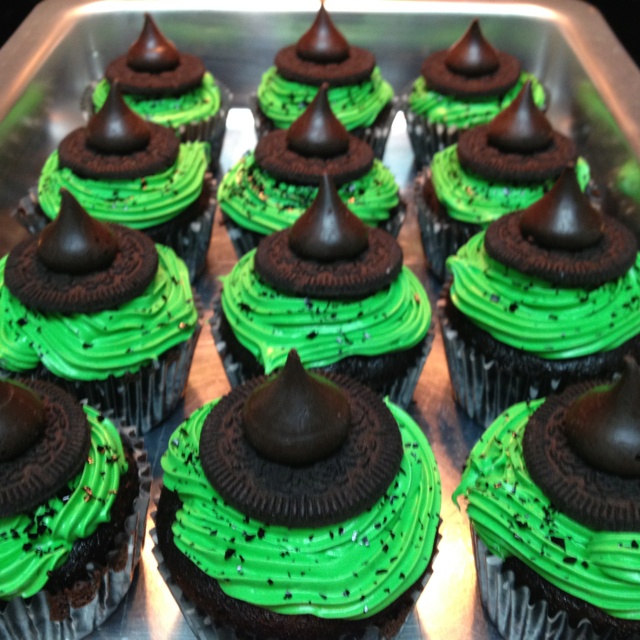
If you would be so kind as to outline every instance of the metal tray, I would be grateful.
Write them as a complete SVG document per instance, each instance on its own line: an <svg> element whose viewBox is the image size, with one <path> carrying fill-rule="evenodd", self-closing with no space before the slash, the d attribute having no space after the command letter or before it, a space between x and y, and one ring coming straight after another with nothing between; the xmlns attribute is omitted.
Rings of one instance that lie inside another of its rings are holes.
<svg viewBox="0 0 640 640"><path fill-rule="evenodd" d="M78 106L84 87L101 76L107 61L126 50L140 32L143 11L151 11L164 32L182 49L201 56L210 70L233 90L234 96L222 158L223 171L256 143L247 102L278 48L295 41L310 23L318 5L316 1L274 0L268 4L247 0L223 3L218 0L182 0L177 10L175 0L47 0L37 6L0 52L0 256L27 234L10 214L21 197L36 183L42 163L64 135L84 122ZM609 185L614 199L637 229L638 205L619 191L615 179L620 168L640 156L640 73L596 10L579 0L540 0L536 2L368 0L365 12L362 1L345 1L327 7L351 42L374 50L383 73L399 94L408 89L427 53L451 45L473 17L481 16L484 31L494 44L519 56L524 66L542 78L552 97L548 114L555 127L576 137L598 180ZM451 394L441 337L438 331L410 411L423 428L433 448L442 477L443 495L441 538L434 573L400 635L401 640L424 638L493 640L499 636L484 616L477 594L467 517L450 500L469 450L483 431L456 408ZM92 638L187 639L193 636L157 570L148 538L139 572L127 600ZM161 470L158 462L172 431L195 407L228 391L228 385L208 329L201 334L183 405L167 423L146 436L146 443L154 476L152 495L157 495ZM206 305L210 302L216 277L230 271L236 259L223 226L217 217L206 272L196 286ZM409 201L414 174L412 156L401 113L394 123L384 161L391 168ZM400 235L407 264L419 275L435 305L439 287L427 274L413 207Z"/></svg>

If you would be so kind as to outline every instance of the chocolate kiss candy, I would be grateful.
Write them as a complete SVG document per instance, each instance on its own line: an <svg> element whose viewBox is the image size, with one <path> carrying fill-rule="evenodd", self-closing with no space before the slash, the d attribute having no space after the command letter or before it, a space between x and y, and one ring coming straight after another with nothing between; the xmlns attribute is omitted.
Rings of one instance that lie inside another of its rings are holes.
<svg viewBox="0 0 640 640"><path fill-rule="evenodd" d="M598 242L602 236L603 228L602 214L592 207L587 198L580 190L574 168L570 167L565 169L554 186L539 200L524 210L520 223L521 231L524 237L531 237L537 245L545 248L574 251L587 248Z"/></svg>
<svg viewBox="0 0 640 640"><path fill-rule="evenodd" d="M45 425L45 413L44 406L38 395L22 384L5 380L0 380L0 463L15 459L30 448L43 432Z"/></svg>
<svg viewBox="0 0 640 640"><path fill-rule="evenodd" d="M305 60L322 64L342 62L349 56L349 45L347 41L333 23L323 4L321 6L311 27L299 40L296 45L296 52L299 57Z"/></svg>
<svg viewBox="0 0 640 640"><path fill-rule="evenodd" d="M567 409L565 418L566 436L573 450L593 467L605 472L628 478L640 478L640 369L634 359L626 358L624 373L612 386L594 388L579 398Z"/></svg>
<svg viewBox="0 0 640 640"><path fill-rule="evenodd" d="M494 118L488 126L487 132L489 144L505 152L512 152L524 154L544 150L551 144L553 137L553 128L542 111L534 103L531 81L527 81L514 101Z"/></svg>
<svg viewBox="0 0 640 640"><path fill-rule="evenodd" d="M333 113L328 100L329 83L323 83L312 101L301 115L292 123L287 132L287 144L289 149L306 157L331 158L346 153L349 147L349 135L346 129Z"/></svg>
<svg viewBox="0 0 640 640"><path fill-rule="evenodd" d="M144 13L145 20L141 35L128 50L126 62L128 66L138 72L159 73L175 69L180 61L180 55L175 45L162 34L149 14Z"/></svg>
<svg viewBox="0 0 640 640"><path fill-rule="evenodd" d="M296 350L291 350L285 365L280 373L255 389L246 401L243 411L243 429L249 443L264 457L278 463L298 466L312 463L327 457L339 448L347 436L350 425L350 408L345 394L335 385L323 377L305 372Z"/></svg>
<svg viewBox="0 0 640 640"><path fill-rule="evenodd" d="M448 49L445 59L445 64L452 72L469 77L477 77L495 72L499 66L499 61L497 53L493 46L486 40L481 32L478 19L474 19L463 36Z"/></svg>
<svg viewBox="0 0 640 640"><path fill-rule="evenodd" d="M103 223L89 216L72 194L65 189L61 189L61 207L57 218L42 231L38 240L37 256L51 271L73 275L81 275L107 268L113 261L118 251L118 243L110 229Z"/></svg>
<svg viewBox="0 0 640 640"><path fill-rule="evenodd" d="M365 224L347 208L340 198L333 181L325 172L321 180L317 196L305 213L293 224L289 236L289 246L295 253L304 258L327 262L356 257L368 247L368 230Z"/></svg>
<svg viewBox="0 0 640 640"><path fill-rule="evenodd" d="M123 99L118 84L114 83L111 88L105 102L100 110L92 116L87 126L87 145L100 153L122 155L136 152L145 149L150 139L150 128L147 122L130 109Z"/></svg>

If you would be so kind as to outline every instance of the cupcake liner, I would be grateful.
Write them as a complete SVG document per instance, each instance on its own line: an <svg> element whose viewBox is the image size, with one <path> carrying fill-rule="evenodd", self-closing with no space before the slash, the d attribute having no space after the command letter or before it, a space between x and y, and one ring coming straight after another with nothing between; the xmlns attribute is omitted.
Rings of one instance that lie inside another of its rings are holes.
<svg viewBox="0 0 640 640"><path fill-rule="evenodd" d="M141 550L144 543L147 510L150 496L151 472L142 441L136 439L135 428L123 427L119 429L124 440L130 443L138 466L139 492L134 502L132 512L125 521L123 537L116 541L118 546L109 553L109 566L99 579L97 592L91 601L80 607L70 607L70 616L61 622L50 621L49 607L45 593L41 591L27 599L15 598L7 603L0 611L0 637L6 640L79 640L93 631L108 618L119 605L128 591L141 556ZM87 564L87 573L95 575L94 567ZM121 555L126 546L126 560L122 562Z"/></svg>
<svg viewBox="0 0 640 640"><path fill-rule="evenodd" d="M444 312L444 302L441 297L437 304L450 378L455 400L468 415L484 428L488 427L500 413L517 402L546 396L559 388L563 382L561 376L544 380L529 375L516 369L502 369L494 359L467 345L450 323Z"/></svg>
<svg viewBox="0 0 640 640"><path fill-rule="evenodd" d="M422 191L427 174L423 173L416 178L414 185L414 195L417 211L417 215L423 248L428 262L428 267L441 282L447 278L446 260L450 255L454 255L474 234L480 231L481 226L459 222L449 217L444 219L431 210L423 196Z"/></svg>
<svg viewBox="0 0 640 640"><path fill-rule="evenodd" d="M472 528L472 538L477 575L478 586L482 603L487 614L505 640L524 640L528 638L552 638L556 640L598 640L602 637L594 631L590 622L586 619L581 620L577 627L570 626L567 614L563 611L550 616L546 600L532 602L529 588L525 586L516 588L514 574L510 571L503 571L503 561L489 552L487 548Z"/></svg>
<svg viewBox="0 0 640 640"><path fill-rule="evenodd" d="M216 83L220 90L220 108L213 116L200 120L195 120L189 123L180 125L174 129L182 142L196 141L196 140L208 142L210 146L210 161L209 165L212 171L216 171L219 167L219 163L226 127L226 120L233 96L229 88L216 79ZM80 108L85 120L88 121L95 112L92 96L97 85L97 80L87 86L83 92L80 101Z"/></svg>
<svg viewBox="0 0 640 640"><path fill-rule="evenodd" d="M460 132L464 130L454 126L447 126L442 123L430 123L428 119L413 112L408 107L406 96L403 102L406 120L407 132L414 155L415 168L419 170L430 164L434 154L457 142Z"/></svg>
<svg viewBox="0 0 640 640"><path fill-rule="evenodd" d="M420 355L413 366L405 370L405 374L400 378L390 379L384 388L377 390L378 395L387 396L394 403L405 409L410 405L421 373L431 349L435 333L433 320L423 341ZM210 320L210 325L213 338L230 386L234 388L245 382L251 377L245 370L241 362L235 359L221 333L220 326L222 312L221 297L221 290L219 286L213 298L213 315Z"/></svg>
<svg viewBox="0 0 640 640"><path fill-rule="evenodd" d="M382 110L375 122L371 125L366 127L358 127L349 133L368 143L371 147L376 158L382 159L390 133L392 124L395 117L400 109L400 101L398 97L393 97L386 107ZM276 129L273 123L260 109L256 94L249 95L249 105L253 115L256 135L258 140L270 132Z"/></svg>
<svg viewBox="0 0 640 640"><path fill-rule="evenodd" d="M56 376L42 366L30 371L16 372L0 369L0 376L12 378L17 376L34 379L44 379L55 383L80 400L86 400L91 406L100 407L112 414L115 419L127 424L133 425L139 435L145 434L171 415L183 396L198 338L202 327L199 322L193 334L189 339L164 353L158 358L136 372L117 377L111 376L104 380L69 380Z"/></svg>
<svg viewBox="0 0 640 640"><path fill-rule="evenodd" d="M169 569L164 562L164 558L158 546L156 528L150 530L150 536L154 543L152 552L157 562L159 572L170 591L190 628L198 640L243 640L244 636L238 636L235 630L226 625L222 626L209 616L205 615L187 598L171 576ZM376 626L372 625L366 629L360 640L394 640L400 634L411 612L433 572L433 564L438 552L438 547L441 537L438 532L435 540L431 558L429 565L419 581L409 595L412 605L405 610L403 620L398 620L393 633L387 633ZM150 515L155 522L155 511ZM157 508L157 498L153 499ZM349 639L354 637L348 634Z"/></svg>

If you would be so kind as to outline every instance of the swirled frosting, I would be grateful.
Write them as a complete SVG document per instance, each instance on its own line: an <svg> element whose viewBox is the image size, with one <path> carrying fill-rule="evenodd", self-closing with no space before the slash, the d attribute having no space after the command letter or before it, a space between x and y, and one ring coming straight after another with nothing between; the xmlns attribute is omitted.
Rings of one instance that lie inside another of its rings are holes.
<svg viewBox="0 0 640 640"><path fill-rule="evenodd" d="M214 116L220 108L221 96L219 87L210 73L206 72L203 77L202 84L198 87L179 96L158 97L152 98L131 94L122 94L129 107L145 119L157 124L174 128L196 121L201 121ZM110 89L109 81L103 78L97 85L92 95L92 99L95 111L99 110L105 102Z"/></svg>
<svg viewBox="0 0 640 640"><path fill-rule="evenodd" d="M570 288L560 288L544 280L522 274L492 259L486 252L484 245L484 231L472 237L455 255L448 258L447 267L452 273L451 299L456 307L475 324L501 342L549 360L579 357L616 348L640 332L640 253L634 266L621 278L591 290Z"/></svg>
<svg viewBox="0 0 640 640"><path fill-rule="evenodd" d="M464 495L468 501L467 512L475 531L491 552L501 558L516 557L558 588L598 607L613 617L635 620L640 619L640 563L639 532L594 531L559 512L532 480L527 470L522 451L522 438L528 418L544 400L538 400L528 403L516 404L503 413L489 428L472 450L459 486L453 494L454 502Z"/></svg>
<svg viewBox="0 0 640 640"><path fill-rule="evenodd" d="M390 84L383 79L379 67L375 66L370 79L356 85L329 88L328 94L329 102L335 115L349 131L359 127L372 126L382 109L393 99L393 90ZM277 128L288 128L304 111L314 98L318 90L317 86L303 84L285 79L277 71L276 67L272 66L263 75L257 91L257 96L260 108L267 117L272 120Z"/></svg>
<svg viewBox="0 0 640 640"><path fill-rule="evenodd" d="M41 173L38 185L38 200L43 211L51 219L56 218L60 205L60 188L69 190L91 216L105 222L115 222L132 228L143 229L162 224L174 218L197 199L201 193L208 162L208 144L201 142L182 143L175 165L160 173L130 180L98 180L79 177L68 168L60 168L57 150L53 152L46 161Z"/></svg>
<svg viewBox="0 0 640 640"><path fill-rule="evenodd" d="M70 481L66 489L28 513L0 519L0 599L6 600L16 597L28 598L46 586L50 572L64 564L75 541L90 536L99 524L110 521L110 512L119 487L121 474L125 473L128 467L124 454L120 437L113 423L101 416L97 410L85 404L83 408L91 428L91 443L87 460L81 472Z"/></svg>
<svg viewBox="0 0 640 640"><path fill-rule="evenodd" d="M110 375L119 376L138 370L174 346L189 339L199 322L186 267L170 248L157 244L159 263L157 274L142 295L116 308L91 314L45 314L28 309L4 287L4 271L7 257L0 260L0 367L13 372L29 371L41 364L54 374L62 378L74 380L104 380Z"/></svg>
<svg viewBox="0 0 640 640"><path fill-rule="evenodd" d="M387 403L399 426L405 451L398 474L387 491L370 510L336 525L305 529L269 525L247 517L226 503L206 479L199 458L199 439L204 420L217 400L197 410L170 438L168 449L162 460L165 488L176 492L183 504L172 527L176 547L205 573L216 580L227 595L284 614L310 614L325 618L358 619L373 615L398 598L424 571L432 557L439 520L441 494L440 481L433 453L418 426L406 413L391 403Z"/></svg>
<svg viewBox="0 0 640 640"><path fill-rule="evenodd" d="M305 367L323 367L353 355L372 356L410 348L425 337L431 321L431 310L426 293L415 275L406 267L389 287L361 300L346 301L332 301L286 295L265 284L254 272L255 249L241 258L229 275L221 278L223 285L221 300L224 313L236 337L262 364L267 374L284 365L289 349L296 349Z"/></svg>
<svg viewBox="0 0 640 640"><path fill-rule="evenodd" d="M449 216L460 222L485 226L494 220L508 213L526 208L541 198L553 185L557 179L549 179L543 182L520 184L487 180L462 168L457 155L457 143L435 154L431 166L431 178L437 198L445 207ZM580 186L583 192L590 180L590 169L588 164L581 156L576 163L576 173Z"/></svg>
<svg viewBox="0 0 640 640"><path fill-rule="evenodd" d="M223 177L218 190L218 202L222 211L240 226L265 235L290 227L311 205L318 192L318 186L288 184L276 179L260 168L252 151L240 159ZM372 227L389 220L391 212L399 205L399 190L392 173L378 160L374 160L372 169L359 179L342 185L338 190L340 197L354 214Z"/></svg>
<svg viewBox="0 0 640 640"><path fill-rule="evenodd" d="M501 96L462 99L436 92L428 89L426 81L422 76L415 80L408 98L409 109L414 113L425 118L431 123L441 123L449 127L455 127L459 129L465 129L489 122L515 99L527 80L532 80L534 102L542 109L546 103L546 98L544 89L540 82L530 73L522 72L518 82L507 93Z"/></svg>

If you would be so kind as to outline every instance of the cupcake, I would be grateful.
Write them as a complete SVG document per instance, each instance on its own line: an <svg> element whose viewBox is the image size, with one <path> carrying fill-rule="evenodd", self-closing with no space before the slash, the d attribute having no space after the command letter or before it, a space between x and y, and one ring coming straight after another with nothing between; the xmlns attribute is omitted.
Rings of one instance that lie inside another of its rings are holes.
<svg viewBox="0 0 640 640"><path fill-rule="evenodd" d="M579 380L609 376L621 369L625 353L637 353L640 346L640 262L635 238L622 223L595 210L579 188L574 171L566 170L555 185L543 198L524 210L507 215L492 223L485 232L477 234L446 262L453 276L451 283L443 288L438 307L454 396L463 409L481 425L487 426L506 408L517 402L547 395Z"/></svg>
<svg viewBox="0 0 640 640"><path fill-rule="evenodd" d="M430 269L440 281L446 278L445 260L452 255L473 235L488 226L490 222L508 213L525 208L540 198L551 188L563 170L571 164L575 164L581 188L586 190L590 177L589 165L578 154L571 140L553 129L545 116L534 104L531 82L527 81L515 100L488 124L475 127L461 134L458 142L435 154L431 165L415 179L415 197L422 240Z"/></svg>
<svg viewBox="0 0 640 640"><path fill-rule="evenodd" d="M381 400L367 388L346 376L308 374L293 351L280 375L254 379L199 409L174 432L162 461L164 481L155 518L159 565L191 626L200 638L304 638L311 640L334 638L394 639L429 577L437 542L441 488L436 463L428 443L418 425L399 407Z"/></svg>
<svg viewBox="0 0 640 640"><path fill-rule="evenodd" d="M0 380L0 558L0 635L7 640L58 638L76 640L90 634L114 611L129 590L139 559L144 537L151 473L141 443L130 439L132 432L118 429L114 423L91 406L83 405L56 385L43 381Z"/></svg>
<svg viewBox="0 0 640 640"><path fill-rule="evenodd" d="M465 498L472 529L480 595L488 615L506 640L543 638L628 640L640 637L640 594L637 577L640 571L640 553L637 540L640 528L640 466L637 453L640 448L640 372L635 362L629 361L621 378L615 382L583 382L569 387L560 395L512 406L495 421L472 450L454 499Z"/></svg>
<svg viewBox="0 0 640 640"><path fill-rule="evenodd" d="M520 63L512 54L496 50L484 37L476 18L461 38L448 49L437 51L429 55L422 64L420 77L415 80L408 96L402 98L407 122L407 128L417 168L428 165L436 152L456 142L461 131L489 122L515 99L525 82L531 79L534 99L539 107L544 108L546 99L543 87L532 74L522 71Z"/></svg>
<svg viewBox="0 0 640 640"><path fill-rule="evenodd" d="M63 190L60 214L40 235L21 242L0 261L0 370L7 374L51 379L78 397L113 413L115 417L145 433L169 415L182 397L200 328L186 267L170 248L155 244L144 234L120 225L102 223L88 216L71 194Z"/></svg>
<svg viewBox="0 0 640 640"><path fill-rule="evenodd" d="M127 107L116 84L103 107L89 122L87 126L76 129L66 136L43 165L36 194L22 200L18 215L28 229L35 233L59 214L61 187L69 190L92 216L104 222L115 222L144 232L156 242L171 246L187 265L191 281L204 269L215 209L213 178L207 171L207 145L202 142L180 143L169 129L144 121Z"/></svg>
<svg viewBox="0 0 640 640"><path fill-rule="evenodd" d="M391 85L383 79L374 55L367 50L350 45L333 23L322 3L312 25L296 44L285 47L276 54L274 64L264 74L258 87L254 110L256 129L259 138L273 129L286 129L301 115L314 98L320 86L325 82L330 86L328 97L333 112L350 133L367 142L373 149L376 157L382 158L393 118L398 110Z"/></svg>
<svg viewBox="0 0 640 640"><path fill-rule="evenodd" d="M180 51L162 34L149 14L144 14L144 25L139 37L125 54L116 58L107 65L104 76L97 84L90 86L83 99L83 106L88 116L101 109L107 100L113 84L119 83L127 104L144 119L159 125L172 129L182 142L200 140L208 143L210 147L210 161L212 169L217 169L225 131L226 119L231 100L231 92L207 70L199 57Z"/></svg>
<svg viewBox="0 0 640 640"><path fill-rule="evenodd" d="M431 310L426 291L411 270L402 265L402 251L396 240L383 230L367 227L341 201L330 177L325 174L316 198L305 214L290 228L265 237L257 248L243 256L228 275L221 278L223 291L214 298L213 334L230 382L234 386L253 376L270 373L283 365L290 349L295 348L306 367L327 369L352 376L401 405L408 406L432 343Z"/></svg>
<svg viewBox="0 0 640 640"><path fill-rule="evenodd" d="M340 196L363 221L372 226L380 226L397 236L404 217L405 205L399 194L399 188L390 170L375 158L369 145L349 133L333 114L327 98L328 85L324 84L301 116L286 130L273 131L260 139L254 151L247 154L236 163L222 179L218 191L218 202L234 247L239 257L256 247L262 237L290 226L303 214L315 197L323 173L329 173L339 188Z"/></svg>

